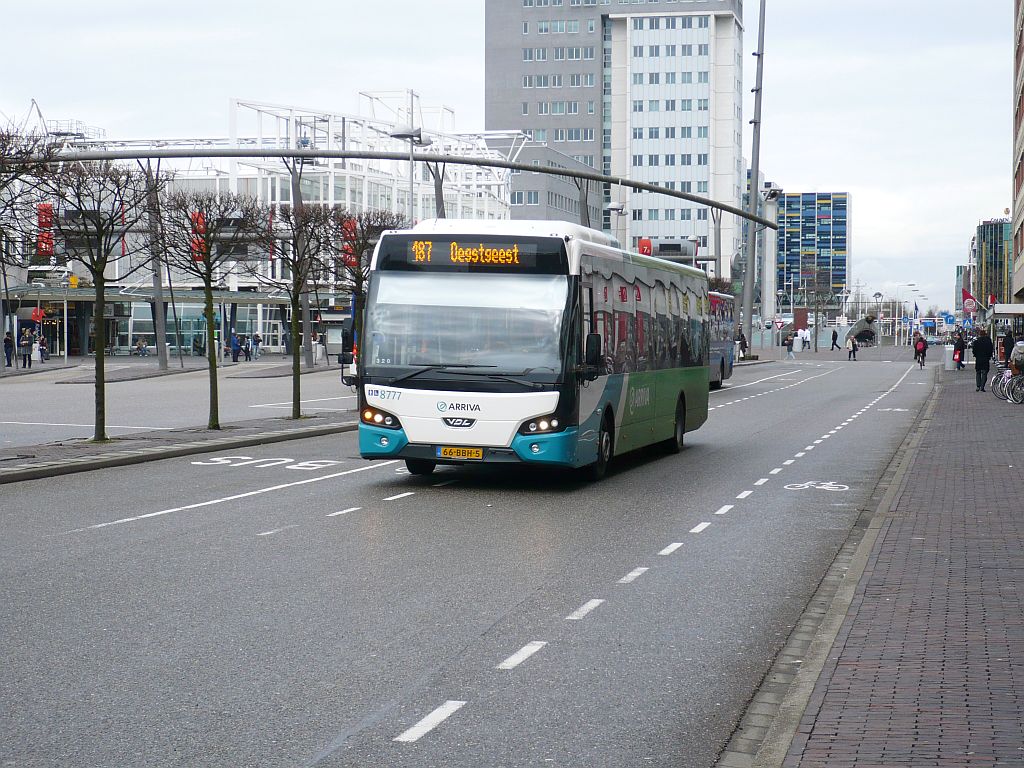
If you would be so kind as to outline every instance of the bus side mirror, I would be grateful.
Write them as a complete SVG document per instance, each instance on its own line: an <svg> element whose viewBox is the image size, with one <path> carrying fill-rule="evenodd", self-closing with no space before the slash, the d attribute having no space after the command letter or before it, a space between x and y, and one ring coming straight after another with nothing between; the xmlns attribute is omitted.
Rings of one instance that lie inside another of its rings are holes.
<svg viewBox="0 0 1024 768"><path fill-rule="evenodd" d="M585 345L585 366L588 376L594 378L600 373L602 364L602 338L600 334L595 333L591 333L586 336Z"/></svg>

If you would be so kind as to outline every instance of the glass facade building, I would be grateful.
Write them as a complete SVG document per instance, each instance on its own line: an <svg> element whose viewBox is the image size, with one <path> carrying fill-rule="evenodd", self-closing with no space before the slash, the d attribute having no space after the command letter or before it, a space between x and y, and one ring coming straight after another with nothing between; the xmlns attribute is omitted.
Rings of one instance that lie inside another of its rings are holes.
<svg viewBox="0 0 1024 768"><path fill-rule="evenodd" d="M807 304L807 295L816 283L819 291L832 294L826 301L827 306L840 307L840 295L848 290L852 277L849 242L849 194L844 192L784 193L779 198L776 261L776 286L786 294L781 300L781 306L786 309Z"/></svg>

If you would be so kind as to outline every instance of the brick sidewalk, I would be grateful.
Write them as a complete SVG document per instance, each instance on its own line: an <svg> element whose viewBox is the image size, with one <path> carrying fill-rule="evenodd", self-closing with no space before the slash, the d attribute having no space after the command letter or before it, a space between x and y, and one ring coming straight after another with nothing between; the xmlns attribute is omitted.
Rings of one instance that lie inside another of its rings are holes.
<svg viewBox="0 0 1024 768"><path fill-rule="evenodd" d="M938 400L918 450L884 520L849 611L813 691L784 763L788 768L894 766L1024 766L1024 424L1024 407L998 401L989 393L976 393L973 368L960 373L942 371Z"/></svg>

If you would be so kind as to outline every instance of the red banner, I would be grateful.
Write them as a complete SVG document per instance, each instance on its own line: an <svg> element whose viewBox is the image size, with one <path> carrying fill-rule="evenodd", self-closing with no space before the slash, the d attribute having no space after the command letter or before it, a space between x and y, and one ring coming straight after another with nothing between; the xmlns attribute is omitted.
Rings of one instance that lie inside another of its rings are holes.
<svg viewBox="0 0 1024 768"><path fill-rule="evenodd" d="M962 287L962 297L963 309L966 314L974 315L978 309L978 302L968 290Z"/></svg>

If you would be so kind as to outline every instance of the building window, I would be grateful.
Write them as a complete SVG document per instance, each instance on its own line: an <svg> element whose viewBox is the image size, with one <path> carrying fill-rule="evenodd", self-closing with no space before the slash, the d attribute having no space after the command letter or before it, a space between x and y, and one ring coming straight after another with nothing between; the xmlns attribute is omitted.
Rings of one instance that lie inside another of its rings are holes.
<svg viewBox="0 0 1024 768"><path fill-rule="evenodd" d="M529 34L529 22L525 21L523 23L523 32L521 32L525 35Z"/></svg>
<svg viewBox="0 0 1024 768"><path fill-rule="evenodd" d="M668 99L670 100L665 100L665 111L676 111L676 100L672 99Z"/></svg>
<svg viewBox="0 0 1024 768"><path fill-rule="evenodd" d="M676 127L665 127L665 139L674 139L676 136Z"/></svg>
<svg viewBox="0 0 1024 768"><path fill-rule="evenodd" d="M685 56L693 56L692 44L684 44L680 46L680 55Z"/></svg>
<svg viewBox="0 0 1024 768"><path fill-rule="evenodd" d="M676 84L676 72L665 72L665 84Z"/></svg>
<svg viewBox="0 0 1024 768"><path fill-rule="evenodd" d="M594 73L585 73L584 76L584 81L583 83L584 87L594 87L595 83Z"/></svg>
<svg viewBox="0 0 1024 768"><path fill-rule="evenodd" d="M656 139L660 138L660 128L656 127L650 127L648 130L648 139Z"/></svg>
<svg viewBox="0 0 1024 768"><path fill-rule="evenodd" d="M666 29L676 29L677 23L677 17L666 17L665 21L666 23Z"/></svg>
<svg viewBox="0 0 1024 768"><path fill-rule="evenodd" d="M698 44L698 48L697 55L700 56L709 56L709 44Z"/></svg>
<svg viewBox="0 0 1024 768"><path fill-rule="evenodd" d="M638 209L634 209L631 213L632 213L632 221L642 221L643 217L642 216L642 211Z"/></svg>
<svg viewBox="0 0 1024 768"><path fill-rule="evenodd" d="M527 190L526 193L526 205L539 205L539 191L533 190Z"/></svg>
<svg viewBox="0 0 1024 768"><path fill-rule="evenodd" d="M708 218L708 211L705 207L697 210L697 217L696 217L698 221L707 220Z"/></svg>
<svg viewBox="0 0 1024 768"><path fill-rule="evenodd" d="M583 128L582 141L594 141L595 137L594 128Z"/></svg>
<svg viewBox="0 0 1024 768"><path fill-rule="evenodd" d="M660 46L656 45L649 45L648 48L648 57L660 57Z"/></svg>
<svg viewBox="0 0 1024 768"><path fill-rule="evenodd" d="M524 48L522 51L522 61L534 61L534 49L530 48Z"/></svg>
<svg viewBox="0 0 1024 768"><path fill-rule="evenodd" d="M680 154L680 165L687 166L692 165L692 155L687 153L688 154Z"/></svg>
<svg viewBox="0 0 1024 768"><path fill-rule="evenodd" d="M537 21L537 34L549 34L550 30L550 21Z"/></svg>
<svg viewBox="0 0 1024 768"><path fill-rule="evenodd" d="M648 73L648 84L660 84L660 73L656 72Z"/></svg>
<svg viewBox="0 0 1024 768"><path fill-rule="evenodd" d="M697 99L697 111L709 111L709 99Z"/></svg>
<svg viewBox="0 0 1024 768"><path fill-rule="evenodd" d="M697 181L697 194L708 194L708 181Z"/></svg>
<svg viewBox="0 0 1024 768"><path fill-rule="evenodd" d="M680 99L679 102L679 107L680 111L692 111L692 99Z"/></svg>
<svg viewBox="0 0 1024 768"><path fill-rule="evenodd" d="M643 85L643 73L638 72L634 72L632 75L632 85Z"/></svg>
<svg viewBox="0 0 1024 768"><path fill-rule="evenodd" d="M534 133L534 140L541 143L547 143L547 129L535 129Z"/></svg>
<svg viewBox="0 0 1024 768"><path fill-rule="evenodd" d="M643 156L639 154L634 154L632 157L632 167L643 167Z"/></svg>
<svg viewBox="0 0 1024 768"><path fill-rule="evenodd" d="M534 57L536 61L546 61L547 57L547 48L536 48L534 51Z"/></svg>
<svg viewBox="0 0 1024 768"><path fill-rule="evenodd" d="M652 30L660 29L660 21L661 21L659 17L649 17L648 22L648 28Z"/></svg>
<svg viewBox="0 0 1024 768"><path fill-rule="evenodd" d="M632 111L636 113L637 112L644 112L644 105L642 100L633 100L632 105Z"/></svg>
<svg viewBox="0 0 1024 768"><path fill-rule="evenodd" d="M680 127L680 138L692 138L692 130L690 126Z"/></svg>
<svg viewBox="0 0 1024 768"><path fill-rule="evenodd" d="M651 221L655 221L659 220L659 209L648 209L647 214L647 220Z"/></svg>
<svg viewBox="0 0 1024 768"><path fill-rule="evenodd" d="M524 75L522 79L522 88L532 88L534 84L534 79L532 75Z"/></svg>
<svg viewBox="0 0 1024 768"><path fill-rule="evenodd" d="M541 115L545 115L549 114L549 103L545 101L537 102L537 114Z"/></svg>
<svg viewBox="0 0 1024 768"><path fill-rule="evenodd" d="M643 45L633 45L632 48L632 53L633 57L638 58L643 58Z"/></svg>
<svg viewBox="0 0 1024 768"><path fill-rule="evenodd" d="M649 101L647 107L649 112L658 112L660 107L660 103L658 99L647 100Z"/></svg>
<svg viewBox="0 0 1024 768"><path fill-rule="evenodd" d="M691 209L684 208L680 210L680 220L687 221L691 220Z"/></svg>
<svg viewBox="0 0 1024 768"><path fill-rule="evenodd" d="M676 209L664 209L664 219L667 221L676 221Z"/></svg>
<svg viewBox="0 0 1024 768"><path fill-rule="evenodd" d="M676 159L674 154L666 154L664 157L666 167L667 166L675 166L675 159Z"/></svg>
<svg viewBox="0 0 1024 768"><path fill-rule="evenodd" d="M549 75L537 75L535 79L535 83L537 88L545 88L549 87Z"/></svg>
<svg viewBox="0 0 1024 768"><path fill-rule="evenodd" d="M680 182L680 191L689 193L692 192L692 185L690 181Z"/></svg>
<svg viewBox="0 0 1024 768"><path fill-rule="evenodd" d="M633 30L638 31L643 29L643 17L634 17L632 21L632 26Z"/></svg>
<svg viewBox="0 0 1024 768"><path fill-rule="evenodd" d="M698 153L697 158L697 165L701 166L702 165L708 165L709 161L709 157L708 153Z"/></svg>
<svg viewBox="0 0 1024 768"><path fill-rule="evenodd" d="M634 140L643 140L643 129L639 127L634 127L632 130L632 135Z"/></svg>
<svg viewBox="0 0 1024 768"><path fill-rule="evenodd" d="M523 191L515 191L511 193L511 197L510 201L511 205L523 205L525 198Z"/></svg>
<svg viewBox="0 0 1024 768"><path fill-rule="evenodd" d="M669 45L666 45L665 50L665 55L671 57L677 56L677 47L674 43Z"/></svg>
<svg viewBox="0 0 1024 768"><path fill-rule="evenodd" d="M709 138L709 128L706 126L699 126L697 130L697 138ZM691 129L687 128L687 132Z"/></svg>
<svg viewBox="0 0 1024 768"><path fill-rule="evenodd" d="M648 154L648 166L655 167L659 165L659 159L660 161L659 155L655 154Z"/></svg>
<svg viewBox="0 0 1024 768"><path fill-rule="evenodd" d="M709 83L709 71L698 71L698 83Z"/></svg>
<svg viewBox="0 0 1024 768"><path fill-rule="evenodd" d="M587 103L587 114L591 115L595 114L596 104L594 100L589 100Z"/></svg>
<svg viewBox="0 0 1024 768"><path fill-rule="evenodd" d="M680 73L681 80L679 81L683 84L691 84L693 81L692 76L692 72L686 71Z"/></svg>
<svg viewBox="0 0 1024 768"><path fill-rule="evenodd" d="M534 0L523 0L522 4L524 8L525 7L533 7L534 5Z"/></svg>
<svg viewBox="0 0 1024 768"><path fill-rule="evenodd" d="M565 142L567 139L567 134L566 129L562 128L554 129L554 134L553 134L555 142Z"/></svg>
<svg viewBox="0 0 1024 768"><path fill-rule="evenodd" d="M521 114L524 115L529 115L529 106L528 102L522 102L521 108L522 108Z"/></svg>
<svg viewBox="0 0 1024 768"><path fill-rule="evenodd" d="M697 18L698 24L698 28L709 28L709 18L706 16L700 16Z"/></svg>
<svg viewBox="0 0 1024 768"><path fill-rule="evenodd" d="M562 87L562 74L551 74L551 87L555 88Z"/></svg>
<svg viewBox="0 0 1024 768"><path fill-rule="evenodd" d="M565 59L565 47L555 47L553 50L553 57L555 61L561 61Z"/></svg>
<svg viewBox="0 0 1024 768"><path fill-rule="evenodd" d="M581 75L577 73L578 74L569 74L569 87L581 87Z"/></svg>

